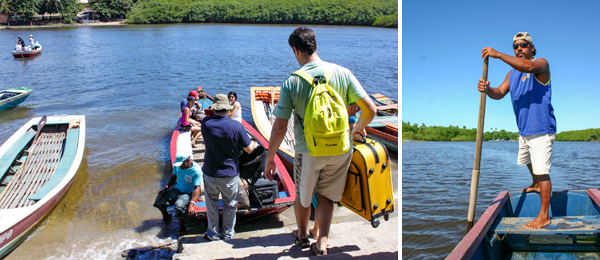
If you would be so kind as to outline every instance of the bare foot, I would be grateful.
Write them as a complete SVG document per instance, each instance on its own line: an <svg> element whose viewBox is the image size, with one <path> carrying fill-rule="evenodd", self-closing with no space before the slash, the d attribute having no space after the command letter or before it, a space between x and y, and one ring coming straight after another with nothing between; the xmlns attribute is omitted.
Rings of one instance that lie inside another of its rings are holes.
<svg viewBox="0 0 600 260"><path fill-rule="evenodd" d="M547 217L539 217L539 216L535 218L535 219L528 223L523 226L524 227L528 229L537 229L545 226L551 224L551 219Z"/></svg>
<svg viewBox="0 0 600 260"><path fill-rule="evenodd" d="M535 186L533 183L532 185L528 187L523 189L526 193L533 192L538 192L538 193L540 192L540 188L539 185L535 184Z"/></svg>

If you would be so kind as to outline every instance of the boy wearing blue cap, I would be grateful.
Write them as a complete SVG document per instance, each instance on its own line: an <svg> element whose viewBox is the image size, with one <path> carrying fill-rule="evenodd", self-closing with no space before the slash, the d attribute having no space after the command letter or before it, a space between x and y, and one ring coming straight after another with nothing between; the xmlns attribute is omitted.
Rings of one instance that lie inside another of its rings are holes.
<svg viewBox="0 0 600 260"><path fill-rule="evenodd" d="M194 162L189 154L179 151L176 155L176 159L173 165L173 173L164 189L158 192L158 196L155 201L153 206L159 209L163 216L163 221L167 222L171 221L172 217L167 211L167 207L171 205L175 205L175 217L179 218L179 236L188 234L184 224L184 218L186 213L191 217L195 216L195 212L193 205L202 192L203 174L200 166Z"/></svg>

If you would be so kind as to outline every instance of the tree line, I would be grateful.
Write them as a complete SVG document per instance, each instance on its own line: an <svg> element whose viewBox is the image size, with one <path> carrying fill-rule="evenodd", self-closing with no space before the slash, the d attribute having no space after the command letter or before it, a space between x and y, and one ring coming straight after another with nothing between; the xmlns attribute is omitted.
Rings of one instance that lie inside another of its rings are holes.
<svg viewBox="0 0 600 260"><path fill-rule="evenodd" d="M441 127L443 126L427 126L423 124L420 125L402 121L402 140L435 141L476 141L477 129L473 128L468 130L465 125L461 128L457 126ZM600 128L595 129L591 129L572 131L567 131L556 134L556 141L598 141L600 138ZM491 128L488 132L484 131L483 138L484 141L497 140L510 140L517 141L520 133L494 129Z"/></svg>
<svg viewBox="0 0 600 260"><path fill-rule="evenodd" d="M9 23L18 24L40 24L44 20L51 20L56 17L48 14L58 14L58 18L59 22L69 23L78 21L77 13L86 7L77 0L0 0L0 13L7 14ZM129 11L136 0L89 0L88 5L97 12L100 18L105 21L123 16L124 17Z"/></svg>
<svg viewBox="0 0 600 260"><path fill-rule="evenodd" d="M310 0L223 0L217 1L207 0L89 0L88 6L96 12L100 19L106 21L126 17L128 23L255 23L278 24L308 24L373 26L398 28L398 0L374 0L370 1L356 0L328 0L324 1ZM0 0L0 12L9 15L9 21L18 24L27 24L40 20L40 15L56 13L60 14L60 21L68 23L78 21L77 13L85 7L76 0Z"/></svg>
<svg viewBox="0 0 600 260"><path fill-rule="evenodd" d="M204 0L145 0L135 2L127 16L127 23L203 23L207 22L222 23L256 23L279 24L316 24L339 25L357 25L391 27L398 27L398 0L374 0L370 1L358 0L329 0L325 1L307 0L222 0L218 1Z"/></svg>

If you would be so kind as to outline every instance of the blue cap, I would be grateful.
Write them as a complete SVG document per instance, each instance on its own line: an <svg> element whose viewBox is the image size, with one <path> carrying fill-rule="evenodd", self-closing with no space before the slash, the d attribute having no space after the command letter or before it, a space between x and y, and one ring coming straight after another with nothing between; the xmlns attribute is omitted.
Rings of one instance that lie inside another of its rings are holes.
<svg viewBox="0 0 600 260"><path fill-rule="evenodd" d="M173 162L173 166L178 167L182 165L182 163L190 157L190 155L182 151L178 151L176 154L176 159L174 163Z"/></svg>

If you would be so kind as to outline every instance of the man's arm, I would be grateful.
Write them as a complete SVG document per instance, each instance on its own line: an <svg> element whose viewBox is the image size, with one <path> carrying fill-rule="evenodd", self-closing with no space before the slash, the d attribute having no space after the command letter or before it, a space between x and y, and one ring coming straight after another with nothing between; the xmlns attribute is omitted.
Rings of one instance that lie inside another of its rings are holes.
<svg viewBox="0 0 600 260"><path fill-rule="evenodd" d="M267 164L265 170L265 176L268 180L272 181L273 179L272 175L276 174L275 173L276 167L274 161L275 156L285 136L287 129L288 121L289 119L276 118L273 124L271 133L267 158Z"/></svg>
<svg viewBox="0 0 600 260"><path fill-rule="evenodd" d="M478 88L479 92L483 92L487 90L487 95L491 98L497 100L502 99L509 91L510 71L505 78L504 82L498 87L497 88L493 88L489 87L490 83L489 81L488 81L484 83L483 79L479 79Z"/></svg>
<svg viewBox="0 0 600 260"><path fill-rule="evenodd" d="M350 133L353 139L355 134L359 133L366 137L366 133L365 128L373 119L377 112L377 108L369 96L366 96L361 99L356 101L356 103L360 108L362 112L360 117L356 123L355 123L354 127Z"/></svg>
<svg viewBox="0 0 600 260"><path fill-rule="evenodd" d="M248 147L244 147L243 149L246 153L251 154L254 149L256 145L255 146L255 141L251 141L249 146Z"/></svg>
<svg viewBox="0 0 600 260"><path fill-rule="evenodd" d="M195 216L195 211L193 205L196 201L200 194L201 188L201 186L195 186L195 188L188 204L187 210L188 216L193 217Z"/></svg>
<svg viewBox="0 0 600 260"><path fill-rule="evenodd" d="M503 61L515 69L522 72L529 73L533 73L539 81L546 83L549 79L549 66L547 60L543 58L539 58L532 61L527 59L522 58L501 53L497 51L490 47L487 47L482 50L482 58L484 59L489 56L490 57L502 60Z"/></svg>
<svg viewBox="0 0 600 260"><path fill-rule="evenodd" d="M173 187L176 183L177 176L172 174L167 184L164 189L158 192L158 195L159 197L163 195L169 188Z"/></svg>

